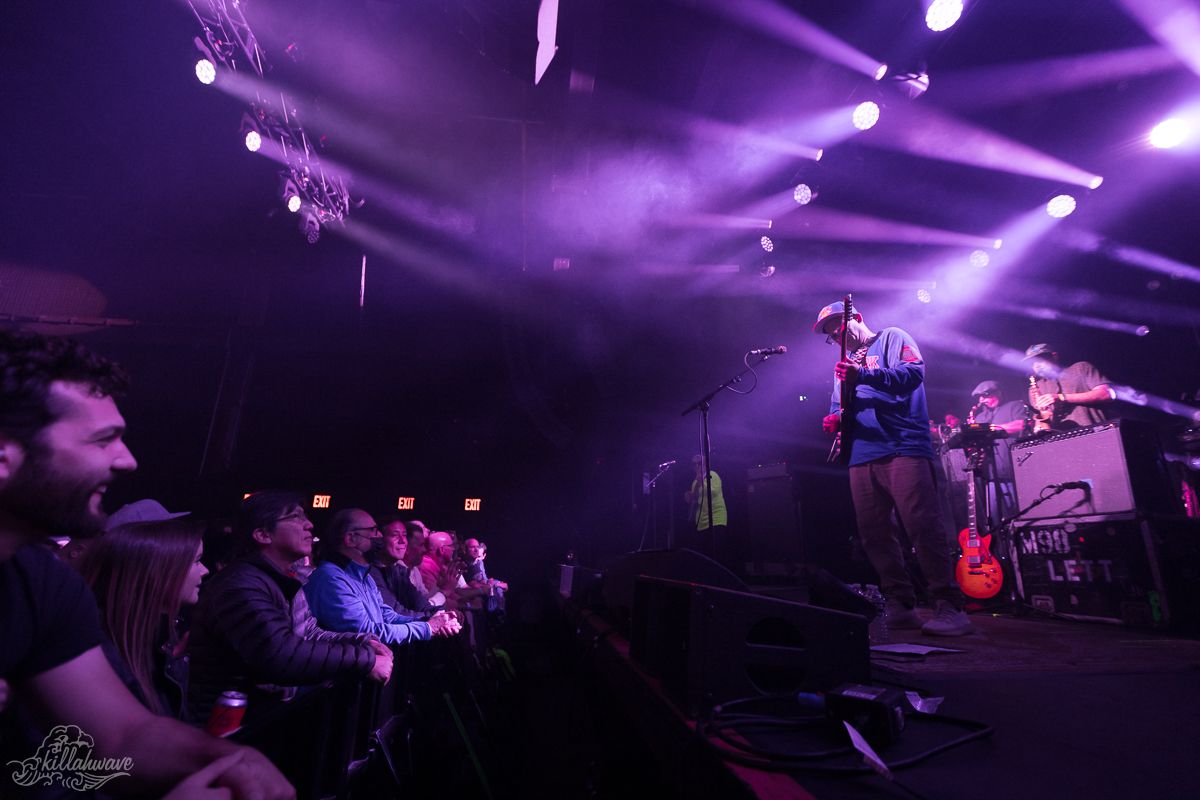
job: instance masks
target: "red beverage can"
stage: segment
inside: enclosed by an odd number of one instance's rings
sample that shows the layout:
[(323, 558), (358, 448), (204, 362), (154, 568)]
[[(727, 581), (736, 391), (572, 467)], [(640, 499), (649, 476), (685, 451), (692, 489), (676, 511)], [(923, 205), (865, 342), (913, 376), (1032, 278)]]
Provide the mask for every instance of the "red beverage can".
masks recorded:
[(224, 691), (217, 699), (205, 728), (209, 734), (220, 737), (225, 737), (239, 729), (247, 707), (247, 698), (245, 694), (233, 691)]

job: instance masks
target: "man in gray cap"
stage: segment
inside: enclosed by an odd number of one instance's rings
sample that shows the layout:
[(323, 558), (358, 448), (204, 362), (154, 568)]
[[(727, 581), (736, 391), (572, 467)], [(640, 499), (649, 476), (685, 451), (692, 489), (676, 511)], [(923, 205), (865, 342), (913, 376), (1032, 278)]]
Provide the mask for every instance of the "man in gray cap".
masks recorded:
[(1058, 355), (1048, 343), (1038, 343), (1027, 348), (1024, 359), (1031, 362), (1031, 385), (1029, 391), (1029, 402), (1035, 413), (1040, 413), (1048, 420), (1051, 430), (1066, 430), (1100, 423), (1108, 419), (1103, 406), (1113, 401), (1115, 396), (1106, 379), (1093, 364), (1085, 361), (1076, 362), (1065, 368), (1061, 368)]
[(1025, 405), (1019, 401), (1003, 402), (1001, 389), (997, 381), (985, 380), (978, 384), (971, 393), (976, 402), (967, 418), (976, 423), (996, 425), (1012, 436), (1020, 434), (1025, 426)]
[[(986, 380), (979, 383), (971, 393), (976, 402), (968, 414), (968, 420), (977, 423), (988, 424), (1001, 428), (1012, 437), (1020, 435), (1026, 428), (1026, 405), (1018, 400), (1003, 402), (1001, 389), (997, 381)], [(1010, 450), (1010, 439), (995, 441), (992, 463), (988, 464), (984, 477), (987, 483), (989, 495), (988, 507), (992, 525), (997, 525), (1002, 518), (1016, 510), (1014, 478)]]

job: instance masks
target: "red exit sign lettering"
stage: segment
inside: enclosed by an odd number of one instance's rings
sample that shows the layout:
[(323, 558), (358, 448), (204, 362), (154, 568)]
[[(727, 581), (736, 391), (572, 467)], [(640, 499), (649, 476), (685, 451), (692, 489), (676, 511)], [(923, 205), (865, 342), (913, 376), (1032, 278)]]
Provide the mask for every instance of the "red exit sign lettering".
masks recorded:
[(413, 510), (415, 507), (415, 497), (398, 497), (397, 510)]
[(480, 511), (481, 503), (481, 498), (465, 498), (464, 511)]
[(330, 507), (331, 499), (331, 495), (319, 494), (315, 494), (313, 497), (312, 508), (326, 509)]

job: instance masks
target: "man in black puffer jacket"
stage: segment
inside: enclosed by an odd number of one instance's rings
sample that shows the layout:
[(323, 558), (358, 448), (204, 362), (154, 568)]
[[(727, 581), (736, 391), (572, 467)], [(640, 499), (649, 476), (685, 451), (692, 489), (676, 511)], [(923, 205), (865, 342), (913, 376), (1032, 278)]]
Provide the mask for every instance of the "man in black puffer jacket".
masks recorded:
[(306, 516), (299, 496), (288, 492), (265, 491), (253, 494), (241, 504), (234, 532), (252, 552), (231, 564), (204, 584), (194, 616), (189, 643), (191, 670), (188, 705), (195, 720), (205, 721), (221, 692), (233, 690), (248, 695), (247, 719), (251, 720), (294, 694), (296, 687), (347, 677), (368, 677), (385, 684), (392, 673), (391, 649), (364, 634), (331, 632), (320, 629), (308, 608), (302, 588), (304, 583), (292, 570), (292, 564), (312, 553), (312, 525)]

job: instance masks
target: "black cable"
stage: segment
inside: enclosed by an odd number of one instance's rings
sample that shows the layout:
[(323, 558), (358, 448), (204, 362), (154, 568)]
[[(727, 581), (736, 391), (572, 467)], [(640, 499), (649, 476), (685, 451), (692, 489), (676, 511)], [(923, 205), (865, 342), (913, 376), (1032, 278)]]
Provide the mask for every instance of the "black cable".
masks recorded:
[[(769, 771), (806, 771), (831, 774), (865, 774), (872, 771), (870, 767), (847, 767), (814, 765), (807, 762), (815, 757), (828, 757), (828, 754), (818, 755), (789, 753), (781, 754), (752, 745), (731, 740), (723, 733), (723, 729), (709, 722), (703, 726), (706, 732), (711, 730), (719, 739), (736, 749), (729, 749), (710, 742), (714, 749), (725, 758), (746, 765)], [(995, 731), (991, 726), (970, 720), (940, 715), (919, 715), (919, 719), (965, 726), (972, 729), (966, 734), (899, 761), (885, 764), (890, 771), (907, 768), (954, 747), (991, 735)], [(851, 753), (854, 748), (844, 748), (835, 754)]]

